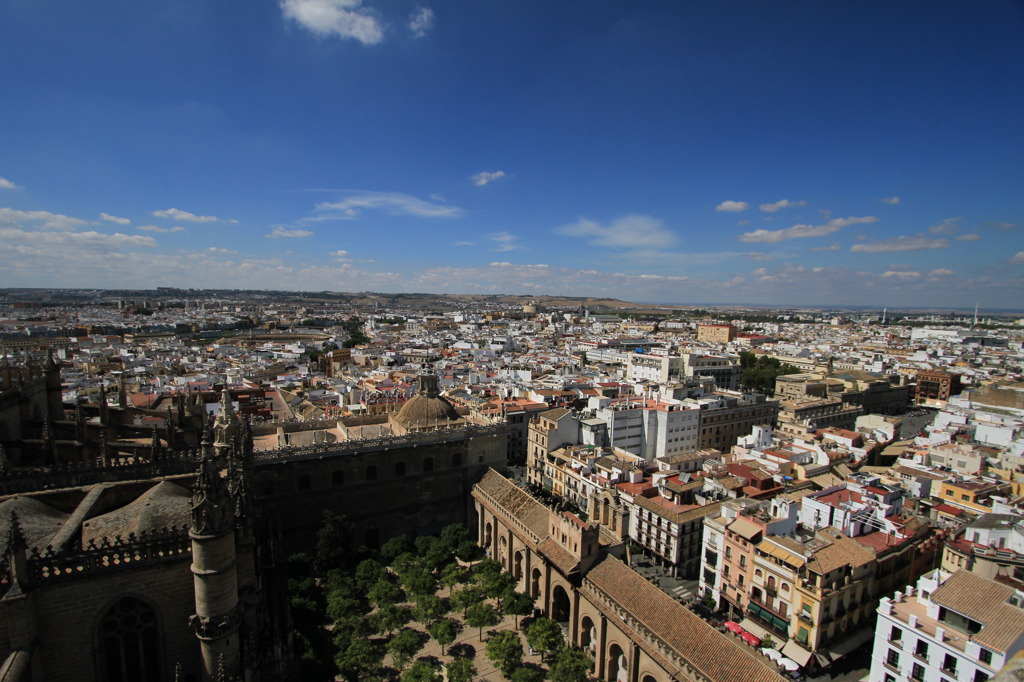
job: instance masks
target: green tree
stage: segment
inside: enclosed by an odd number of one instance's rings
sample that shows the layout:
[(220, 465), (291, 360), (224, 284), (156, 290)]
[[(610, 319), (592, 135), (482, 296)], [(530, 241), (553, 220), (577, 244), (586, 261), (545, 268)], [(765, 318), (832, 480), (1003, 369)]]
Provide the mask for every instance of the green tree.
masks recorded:
[(523, 650), (519, 635), (515, 632), (506, 630), (495, 634), (487, 643), (485, 649), (487, 658), (493, 662), (505, 678), (509, 678), (514, 670), (522, 664)]
[(455, 523), (447, 526), (441, 531), (440, 540), (448, 549), (452, 553), (456, 552), (462, 542), (470, 540), (470, 536), (469, 532), (465, 526), (459, 523)]
[(510, 678), (511, 682), (544, 682), (546, 676), (543, 669), (531, 666), (521, 666), (515, 670)]
[(498, 612), (492, 605), (482, 602), (477, 602), (468, 607), (466, 614), (466, 622), (469, 626), (478, 628), (478, 638), (482, 638), (482, 629), (497, 624), (500, 620)]
[(382, 607), (400, 602), (401, 590), (388, 579), (382, 576), (370, 589), (367, 593), (368, 601), (378, 607)]
[(483, 551), (481, 547), (471, 540), (466, 540), (461, 542), (456, 550), (455, 555), (457, 558), (463, 561), (472, 561), (480, 557)]
[(446, 647), (454, 642), (458, 632), (458, 627), (456, 623), (449, 619), (441, 619), (432, 625), (428, 631), (431, 637), (440, 645), (442, 654), (444, 655)]
[(321, 526), (317, 533), (316, 550), (314, 560), (314, 567), (318, 575), (325, 576), (329, 570), (338, 568), (345, 569), (353, 558), (351, 548), (353, 533), (353, 524), (343, 516), (337, 515), (326, 508), (323, 513)]
[(521, 616), (526, 616), (533, 612), (534, 600), (528, 594), (512, 590), (509, 590), (505, 595), (502, 601), (502, 609), (504, 613), (515, 616), (515, 626), (518, 630), (518, 618)]
[(409, 622), (411, 615), (408, 608), (399, 606), (392, 604), (388, 604), (380, 607), (373, 615), (373, 620), (376, 631), (385, 634), (389, 634), (400, 628)]
[(468, 574), (466, 570), (456, 563), (445, 566), (442, 571), (439, 582), (445, 587), (452, 588), (466, 581)]
[(447, 682), (471, 682), (475, 679), (477, 672), (476, 668), (471, 660), (463, 658), (459, 658), (453, 660), (446, 665), (446, 674)]
[(588, 653), (577, 649), (563, 648), (558, 652), (549, 672), (548, 678), (553, 682), (588, 682), (592, 665), (592, 659)]
[(383, 566), (376, 560), (368, 558), (362, 561), (357, 565), (355, 573), (355, 581), (360, 590), (366, 593), (379, 580), (386, 577), (387, 573)]
[(483, 598), (483, 594), (481, 589), (474, 585), (468, 585), (460, 589), (451, 590), (451, 602), (453, 607), (463, 611), (463, 617), (467, 617), (469, 607), (480, 602)]
[(441, 673), (442, 668), (440, 662), (429, 659), (421, 659), (414, 662), (412, 666), (400, 678), (401, 682), (444, 682)]
[(404, 670), (406, 665), (411, 659), (421, 648), (421, 636), (419, 632), (408, 628), (403, 628), (389, 640), (386, 646), (392, 657), (392, 660), (395, 666), (399, 671)]
[(350, 641), (346, 647), (339, 652), (335, 658), (335, 662), (341, 675), (350, 682), (359, 682), (367, 678), (369, 674), (379, 666), (382, 659), (381, 651), (367, 637), (361, 637)]
[(437, 586), (437, 581), (432, 572), (425, 566), (418, 564), (413, 564), (403, 573), (399, 575), (405, 590), (411, 595), (432, 595), (436, 592)]
[(419, 594), (415, 596), (415, 604), (413, 608), (413, 615), (416, 620), (427, 625), (436, 621), (448, 612), (447, 611), (444, 600), (431, 593)]
[(380, 555), (386, 562), (391, 563), (400, 555), (414, 551), (415, 547), (410, 537), (406, 535), (399, 535), (388, 540), (380, 547)]
[(560, 625), (550, 618), (542, 617), (534, 620), (528, 627), (526, 633), (527, 641), (530, 646), (541, 653), (543, 659), (545, 654), (557, 651), (563, 646), (564, 641)]

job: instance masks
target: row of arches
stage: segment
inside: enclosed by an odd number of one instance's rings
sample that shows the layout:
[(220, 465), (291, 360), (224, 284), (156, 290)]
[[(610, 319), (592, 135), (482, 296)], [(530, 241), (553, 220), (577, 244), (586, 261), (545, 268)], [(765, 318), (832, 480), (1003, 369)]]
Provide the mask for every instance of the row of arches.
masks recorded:
[(671, 678), (649, 663), (640, 661), (639, 648), (632, 642), (593, 606), (588, 603), (570, 582), (484, 506), (478, 504), (480, 541), (482, 545), (516, 581), (516, 589), (529, 594), (535, 601), (535, 606), (562, 626), (564, 636), (569, 643), (587, 650), (594, 661), (593, 676), (607, 682), (660, 682)]

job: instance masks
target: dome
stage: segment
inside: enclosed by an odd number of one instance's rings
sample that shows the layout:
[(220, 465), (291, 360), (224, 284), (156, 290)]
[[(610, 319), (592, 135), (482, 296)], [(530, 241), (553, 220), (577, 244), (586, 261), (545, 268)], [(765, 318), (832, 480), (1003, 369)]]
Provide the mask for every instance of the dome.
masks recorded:
[(405, 432), (443, 428), (462, 423), (462, 419), (452, 404), (439, 393), (437, 376), (432, 374), (424, 374), (419, 376), (419, 388), (417, 394), (405, 403), (398, 413), (391, 420)]

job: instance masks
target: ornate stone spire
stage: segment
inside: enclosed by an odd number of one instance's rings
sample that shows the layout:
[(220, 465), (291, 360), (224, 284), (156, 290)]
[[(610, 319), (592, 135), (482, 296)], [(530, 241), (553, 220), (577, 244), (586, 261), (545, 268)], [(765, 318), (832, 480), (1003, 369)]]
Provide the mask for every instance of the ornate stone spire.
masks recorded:
[(192, 522), (190, 533), (194, 536), (207, 536), (220, 535), (233, 529), (234, 516), (231, 501), (225, 483), (208, 452), (203, 453), (193, 492), (191, 512)]
[(24, 593), (28, 578), (27, 563), (27, 554), (28, 545), (17, 512), (12, 509), (9, 519), (6, 556), (12, 585), (5, 597), (17, 596)]

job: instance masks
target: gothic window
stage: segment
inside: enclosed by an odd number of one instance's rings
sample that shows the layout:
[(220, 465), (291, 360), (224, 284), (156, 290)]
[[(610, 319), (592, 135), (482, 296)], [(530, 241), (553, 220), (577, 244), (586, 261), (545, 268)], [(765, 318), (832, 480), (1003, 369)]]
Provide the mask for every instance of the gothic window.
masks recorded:
[(372, 481), (377, 479), (377, 468), (375, 465), (371, 465), (365, 468), (365, 479), (368, 481)]
[(155, 610), (142, 600), (132, 597), (124, 597), (113, 605), (101, 621), (99, 629), (99, 656), (97, 662), (100, 668), (96, 678), (112, 682), (158, 682), (162, 679), (161, 668), (159, 620)]
[(404, 476), (406, 472), (406, 466), (405, 462), (395, 462), (395, 476), (398, 477)]
[(433, 458), (429, 457), (423, 459), (422, 464), (422, 472), (429, 472), (433, 471), (434, 465)]

